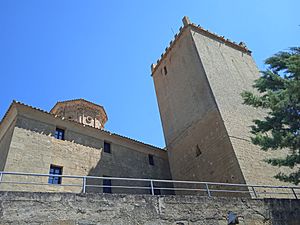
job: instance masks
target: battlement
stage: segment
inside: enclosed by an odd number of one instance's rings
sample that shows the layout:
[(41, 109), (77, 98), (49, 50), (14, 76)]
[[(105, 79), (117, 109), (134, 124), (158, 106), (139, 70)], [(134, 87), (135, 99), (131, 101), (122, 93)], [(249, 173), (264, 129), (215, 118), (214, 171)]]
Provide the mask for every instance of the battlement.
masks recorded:
[(208, 37), (216, 40), (224, 44), (249, 55), (251, 55), (251, 51), (249, 50), (244, 42), (241, 42), (237, 43), (227, 38), (227, 39), (223, 36), (221, 36), (202, 27), (201, 26), (191, 22), (189, 18), (185, 15), (182, 20), (184, 26), (179, 28), (179, 32), (174, 35), (174, 39), (170, 41), (169, 46), (166, 47), (164, 52), (162, 53), (160, 58), (157, 60), (156, 64), (151, 64), (151, 70), (152, 76), (156, 70), (156, 69), (161, 63), (163, 59), (167, 56), (169, 52), (176, 43), (180, 36), (189, 28), (204, 35)]

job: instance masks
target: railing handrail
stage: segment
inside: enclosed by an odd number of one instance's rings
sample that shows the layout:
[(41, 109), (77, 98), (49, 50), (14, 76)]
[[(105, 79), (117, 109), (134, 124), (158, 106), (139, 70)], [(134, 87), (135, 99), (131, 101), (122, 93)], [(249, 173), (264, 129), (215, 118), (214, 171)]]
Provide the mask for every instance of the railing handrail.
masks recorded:
[(16, 172), (0, 171), (0, 174), (16, 175), (35, 176), (53, 177), (72, 178), (77, 178), (82, 179), (86, 178), (95, 179), (104, 179), (115, 180), (136, 181), (154, 182), (171, 183), (178, 183), (193, 184), (197, 184), (220, 185), (227, 186), (248, 187), (252, 187), (273, 188), (287, 188), (300, 189), (300, 186), (281, 186), (267, 185), (247, 184), (228, 183), (216, 182), (195, 181), (179, 180), (175, 180), (167, 179), (169, 180), (143, 178), (139, 178), (119, 177), (112, 177), (92, 176), (71, 175), (64, 175), (48, 174), (36, 173), (20, 172)]
[[(57, 177), (75, 179), (79, 179), (83, 182), (80, 184), (55, 184), (55, 186), (66, 186), (81, 187), (83, 193), (86, 193), (86, 188), (89, 187), (115, 188), (126, 189), (140, 189), (144, 190), (146, 189), (150, 190), (152, 195), (155, 195), (155, 190), (167, 190), (178, 191), (176, 190), (185, 191), (197, 191), (206, 192), (209, 197), (211, 197), (212, 193), (218, 192), (227, 193), (246, 193), (253, 194), (255, 198), (258, 198), (258, 194), (285, 194), (281, 192), (263, 192), (256, 191), (255, 188), (282, 189), (286, 189), (291, 191), (295, 199), (298, 199), (297, 192), (296, 194), (295, 190), (300, 190), (300, 186), (282, 186), (250, 184), (244, 184), (213, 182), (196, 181), (174, 180), (147, 179), (143, 178), (114, 177), (91, 176), (73, 175), (44, 174), (42, 173), (15, 172), (5, 171), (0, 171), (0, 184), (9, 184), (44, 185), (54, 185), (50, 183), (33, 182), (15, 181), (3, 181), (3, 175), (27, 176), (40, 177)], [(105, 180), (103, 179), (126, 181), (132, 181), (149, 182), (150, 186), (117, 185), (99, 185), (87, 184), (87, 179), (94, 179)], [(186, 184), (201, 184), (205, 186), (202, 188), (191, 188), (165, 187), (158, 186), (157, 183)], [(228, 190), (224, 189), (224, 187), (229, 187), (248, 188), (248, 191), (241, 191), (241, 189), (233, 190)], [(212, 187), (215, 186), (224, 186), (223, 189), (217, 189)]]

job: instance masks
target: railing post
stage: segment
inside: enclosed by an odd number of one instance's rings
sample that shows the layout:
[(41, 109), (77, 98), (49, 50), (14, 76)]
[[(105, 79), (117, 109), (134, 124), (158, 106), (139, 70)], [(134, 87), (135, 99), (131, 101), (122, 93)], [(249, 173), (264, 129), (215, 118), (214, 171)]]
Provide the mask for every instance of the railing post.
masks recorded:
[(86, 176), (84, 176), (83, 179), (83, 193), (86, 193)]
[(297, 195), (293, 188), (291, 188), (292, 191), (295, 197), (295, 199), (298, 199)]
[(1, 171), (0, 173), (0, 183), (1, 185), (2, 179), (3, 173)]
[(154, 195), (154, 187), (153, 182), (154, 181), (150, 180), (151, 192), (152, 195)]
[(210, 191), (207, 183), (205, 183), (208, 196), (209, 197), (211, 197), (211, 192)]
[(253, 193), (256, 199), (257, 198), (258, 198), (257, 194), (254, 187), (252, 186), (251, 186)]

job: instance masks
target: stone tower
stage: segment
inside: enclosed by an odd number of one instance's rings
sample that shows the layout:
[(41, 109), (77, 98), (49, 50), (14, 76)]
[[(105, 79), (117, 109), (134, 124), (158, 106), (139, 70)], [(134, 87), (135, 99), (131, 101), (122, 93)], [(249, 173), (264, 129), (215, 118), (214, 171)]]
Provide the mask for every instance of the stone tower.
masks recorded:
[(75, 121), (80, 123), (100, 129), (104, 129), (104, 124), (106, 123), (108, 119), (105, 111), (103, 107), (94, 103), (87, 101), (83, 99), (74, 99), (76, 100), (71, 100), (59, 102), (57, 102), (50, 112), (51, 113), (69, 120)]
[(272, 153), (262, 151), (251, 143), (249, 128), (254, 118), (262, 117), (264, 113), (243, 104), (240, 94), (243, 90), (251, 90), (253, 81), (258, 78), (259, 72), (250, 52), (242, 42), (238, 44), (206, 30), (190, 22), (188, 18), (184, 16), (183, 21), (184, 25), (161, 57), (156, 64), (152, 64), (151, 68), (162, 122), (166, 145), (168, 152), (172, 178), (178, 180), (193, 180), (238, 183), (275, 184), (281, 183), (272, 177), (278, 172), (276, 168), (265, 163), (263, 159), (270, 157)]

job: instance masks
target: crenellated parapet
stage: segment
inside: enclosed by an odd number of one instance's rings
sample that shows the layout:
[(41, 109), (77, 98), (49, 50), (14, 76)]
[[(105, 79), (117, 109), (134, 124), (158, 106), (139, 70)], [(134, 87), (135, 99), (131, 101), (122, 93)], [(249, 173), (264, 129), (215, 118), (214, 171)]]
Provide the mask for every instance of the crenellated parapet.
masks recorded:
[(189, 28), (204, 35), (216, 40), (225, 45), (229, 46), (246, 54), (251, 55), (251, 51), (249, 50), (244, 42), (240, 42), (238, 43), (217, 34), (201, 27), (201, 26), (191, 22), (189, 18), (185, 15), (182, 20), (184, 26), (179, 28), (179, 32), (174, 35), (174, 39), (171, 40), (169, 44), (170, 45), (165, 48), (165, 50), (161, 55), (157, 62), (153, 64), (151, 64), (151, 70), (152, 74), (154, 73), (157, 67), (161, 62), (168, 54), (182, 34)]

